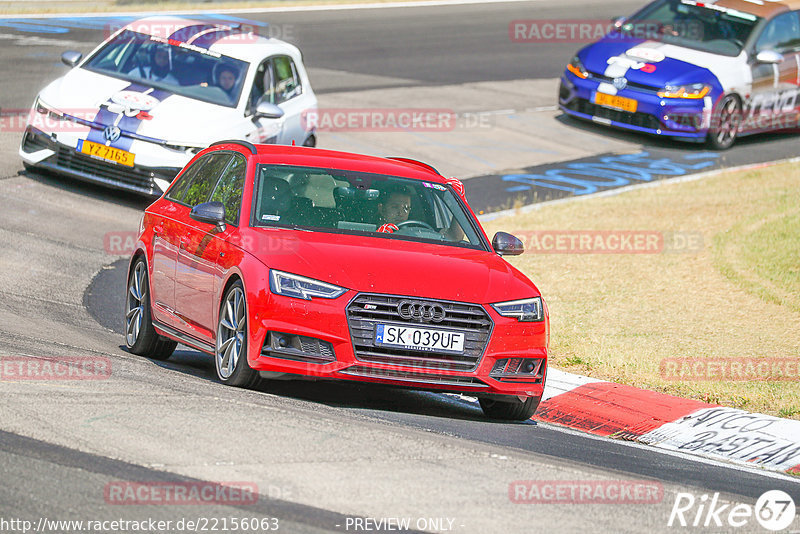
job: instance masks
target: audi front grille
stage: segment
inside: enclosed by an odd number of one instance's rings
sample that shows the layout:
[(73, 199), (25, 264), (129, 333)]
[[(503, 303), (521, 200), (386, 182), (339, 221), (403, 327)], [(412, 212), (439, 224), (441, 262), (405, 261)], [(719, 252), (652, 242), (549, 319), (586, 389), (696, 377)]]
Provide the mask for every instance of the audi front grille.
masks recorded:
[[(356, 359), (365, 362), (400, 365), (409, 367), (457, 371), (472, 371), (476, 369), (488, 342), (493, 326), (492, 320), (483, 308), (478, 305), (456, 302), (377, 294), (358, 294), (347, 307), (347, 318)], [(416, 350), (376, 344), (375, 337), (378, 324), (438, 329), (463, 333), (465, 337), (463, 353), (433, 350)]]

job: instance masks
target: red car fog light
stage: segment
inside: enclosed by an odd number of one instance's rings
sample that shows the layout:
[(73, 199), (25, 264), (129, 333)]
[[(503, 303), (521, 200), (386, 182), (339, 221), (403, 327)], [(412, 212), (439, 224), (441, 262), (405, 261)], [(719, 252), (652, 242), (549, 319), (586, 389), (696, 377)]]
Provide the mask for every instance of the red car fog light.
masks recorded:
[(322, 364), (332, 362), (336, 360), (332, 344), (326, 341), (311, 337), (271, 331), (267, 333), (261, 353), (263, 356)]
[(490, 373), (490, 377), (499, 381), (511, 381), (518, 382), (523, 381), (537, 383), (541, 382), (543, 375), (543, 359), (537, 358), (505, 358), (496, 361)]

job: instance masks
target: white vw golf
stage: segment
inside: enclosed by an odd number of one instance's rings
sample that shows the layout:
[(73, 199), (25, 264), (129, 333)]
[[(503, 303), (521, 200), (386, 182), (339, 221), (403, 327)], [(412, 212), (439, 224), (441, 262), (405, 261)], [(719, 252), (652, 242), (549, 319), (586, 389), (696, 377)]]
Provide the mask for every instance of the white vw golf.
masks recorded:
[(40, 168), (79, 179), (150, 195), (160, 195), (183, 166), (200, 150), (219, 140), (238, 139), (261, 143), (316, 145), (316, 132), (305, 122), (305, 115), (316, 110), (317, 102), (297, 47), (277, 39), (262, 37), (244, 27), (170, 17), (144, 18), (119, 29), (84, 59), (79, 52), (64, 52), (61, 60), (72, 68), (66, 75), (49, 84), (35, 99), (19, 151), (26, 168)]

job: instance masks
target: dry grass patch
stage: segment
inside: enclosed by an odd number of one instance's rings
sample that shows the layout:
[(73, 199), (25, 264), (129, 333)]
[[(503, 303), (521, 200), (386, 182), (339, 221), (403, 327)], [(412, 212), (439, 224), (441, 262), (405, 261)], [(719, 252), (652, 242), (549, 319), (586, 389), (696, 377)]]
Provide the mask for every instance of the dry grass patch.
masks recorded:
[(800, 165), (786, 164), (763, 170), (729, 173), (694, 182), (672, 183), (604, 198), (593, 198), (549, 206), (485, 223), (489, 236), (499, 229), (523, 235), (532, 231), (658, 231), (670, 235), (702, 237), (702, 246), (684, 252), (593, 254), (526, 254), (508, 260), (527, 274), (538, 285), (551, 309), (551, 365), (573, 372), (714, 403), (786, 417), (800, 418), (800, 381), (727, 381), (723, 380), (679, 381), (662, 375), (661, 362), (679, 357), (705, 361), (724, 358), (740, 358), (755, 363), (789, 358), (800, 362)]

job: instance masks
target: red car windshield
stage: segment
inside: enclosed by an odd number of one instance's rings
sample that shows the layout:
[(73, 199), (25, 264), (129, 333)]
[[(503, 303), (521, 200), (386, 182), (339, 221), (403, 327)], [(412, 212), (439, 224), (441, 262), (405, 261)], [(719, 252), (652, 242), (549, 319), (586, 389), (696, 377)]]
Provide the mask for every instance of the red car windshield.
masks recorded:
[(486, 245), (482, 241), (476, 228), (476, 223), (464, 208), (452, 190), (438, 183), (367, 173), (337, 170), (279, 165), (264, 165), (259, 168), (254, 200), (254, 224), (258, 226), (300, 226), (311, 230), (366, 234), (376, 237), (430, 241), (446, 244), (484, 249)]

